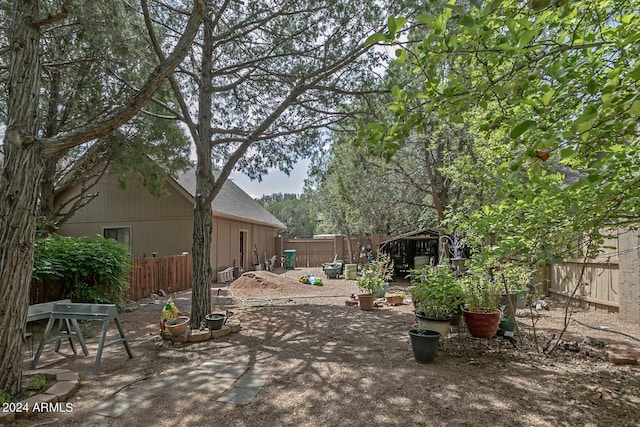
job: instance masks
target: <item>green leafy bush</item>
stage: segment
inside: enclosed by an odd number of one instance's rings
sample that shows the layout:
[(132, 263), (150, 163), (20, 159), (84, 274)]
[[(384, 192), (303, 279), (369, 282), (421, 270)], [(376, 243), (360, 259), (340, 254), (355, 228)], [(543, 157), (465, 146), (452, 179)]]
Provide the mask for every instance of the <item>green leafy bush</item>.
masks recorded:
[(46, 383), (46, 379), (44, 375), (36, 375), (28, 380), (23, 389), (35, 391), (42, 389), (45, 385)]
[(3, 404), (10, 403), (12, 398), (12, 397), (9, 393), (2, 389), (0, 389), (0, 405)]
[(440, 265), (432, 267), (428, 266), (422, 269), (417, 269), (411, 270), (409, 277), (411, 280), (411, 296), (416, 305), (416, 311), (431, 319), (443, 319), (453, 314), (460, 314), (464, 301), (464, 296), (460, 281), (449, 265)]
[(131, 268), (131, 261), (128, 247), (117, 241), (99, 236), (95, 240), (87, 237), (83, 237), (78, 239), (56, 235), (36, 239), (36, 246), (32, 280), (41, 282), (54, 281), (62, 281), (68, 291), (68, 296), (75, 302), (102, 303), (114, 303), (120, 305), (124, 303), (127, 290), (129, 286), (126, 280)]

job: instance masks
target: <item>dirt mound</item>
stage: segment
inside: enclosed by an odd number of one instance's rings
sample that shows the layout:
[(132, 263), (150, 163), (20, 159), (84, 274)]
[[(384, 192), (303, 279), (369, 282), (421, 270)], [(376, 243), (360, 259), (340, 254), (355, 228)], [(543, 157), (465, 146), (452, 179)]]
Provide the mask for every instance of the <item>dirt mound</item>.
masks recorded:
[[(253, 271), (245, 273), (229, 285), (229, 289), (235, 296), (243, 298), (266, 297), (277, 298), (299, 296), (332, 296), (339, 295), (347, 297), (351, 293), (357, 291), (355, 281), (337, 280), (327, 280), (320, 269), (314, 268), (305, 270), (287, 270), (286, 272), (278, 274), (266, 271)], [(299, 278), (304, 275), (314, 275), (322, 280), (324, 286), (317, 286), (300, 283)]]
[(277, 292), (281, 292), (293, 288), (298, 288), (302, 285), (295, 279), (265, 271), (252, 271), (243, 274), (229, 286), (234, 290), (244, 290), (269, 289)]

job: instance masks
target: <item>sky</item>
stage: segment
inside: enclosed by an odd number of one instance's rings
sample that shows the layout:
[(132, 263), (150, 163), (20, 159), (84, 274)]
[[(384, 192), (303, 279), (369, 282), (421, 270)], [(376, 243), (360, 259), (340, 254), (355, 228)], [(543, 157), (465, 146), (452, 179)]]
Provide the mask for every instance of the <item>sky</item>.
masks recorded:
[(307, 172), (310, 160), (304, 159), (295, 164), (294, 168), (289, 176), (278, 170), (277, 169), (264, 176), (261, 182), (257, 181), (251, 181), (246, 175), (237, 172), (233, 172), (230, 177), (234, 183), (253, 198), (259, 198), (265, 195), (270, 195), (276, 193), (290, 193), (301, 194), (303, 190), (304, 182), (307, 176)]

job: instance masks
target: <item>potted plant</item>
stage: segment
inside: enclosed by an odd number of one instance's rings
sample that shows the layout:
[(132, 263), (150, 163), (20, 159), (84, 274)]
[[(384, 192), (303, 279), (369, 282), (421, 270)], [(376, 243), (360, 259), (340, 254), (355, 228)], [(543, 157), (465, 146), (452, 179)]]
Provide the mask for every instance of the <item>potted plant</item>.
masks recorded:
[(186, 332), (189, 325), (190, 319), (188, 316), (178, 316), (178, 317), (167, 320), (165, 324), (166, 329), (174, 336), (181, 336)]
[(456, 274), (447, 264), (433, 267), (427, 267), (423, 269), (413, 270), (411, 276), (412, 283), (411, 294), (415, 304), (415, 311), (418, 322), (418, 328), (439, 331), (442, 339), (447, 335), (452, 316), (459, 312), (464, 299), (464, 295)]
[(493, 275), (493, 269), (496, 265), (491, 262), (475, 261), (462, 278), (462, 287), (465, 294), (466, 309), (462, 313), (469, 332), (472, 336), (479, 338), (492, 338), (497, 332), (501, 317), (500, 304), (502, 293), (502, 285)]
[(407, 294), (403, 291), (394, 291), (394, 294), (386, 297), (387, 303), (390, 305), (399, 305), (403, 303), (406, 295)]
[(358, 288), (363, 292), (358, 295), (358, 299), (361, 310), (373, 310), (374, 304), (376, 297), (375, 293), (377, 293), (379, 288), (384, 284), (384, 280), (380, 277), (366, 276), (362, 278), (357, 282)]
[(437, 353), (439, 340), (441, 335), (439, 332), (431, 330), (413, 329), (409, 331), (414, 359), (419, 363), (429, 363), (433, 361)]
[(369, 310), (373, 309), (376, 296), (380, 290), (384, 288), (385, 283), (391, 282), (393, 271), (393, 263), (387, 254), (379, 254), (377, 259), (371, 261), (366, 267), (363, 272), (363, 277), (358, 281), (357, 286), (361, 289), (362, 293), (358, 295), (361, 310)]

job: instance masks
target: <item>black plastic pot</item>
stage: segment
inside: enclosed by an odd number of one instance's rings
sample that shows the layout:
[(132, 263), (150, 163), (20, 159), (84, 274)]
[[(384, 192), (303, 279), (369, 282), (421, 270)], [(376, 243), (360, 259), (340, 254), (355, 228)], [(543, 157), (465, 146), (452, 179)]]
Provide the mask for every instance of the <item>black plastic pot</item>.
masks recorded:
[(228, 314), (215, 313), (205, 315), (205, 319), (207, 326), (210, 330), (218, 330), (222, 328), (229, 316)]
[(433, 362), (438, 350), (438, 342), (441, 335), (439, 332), (427, 330), (418, 332), (417, 328), (409, 331), (409, 335), (411, 339), (412, 348), (415, 360), (419, 363), (424, 363), (424, 364)]

